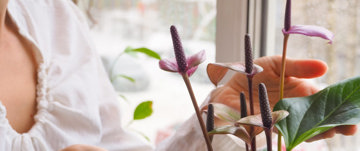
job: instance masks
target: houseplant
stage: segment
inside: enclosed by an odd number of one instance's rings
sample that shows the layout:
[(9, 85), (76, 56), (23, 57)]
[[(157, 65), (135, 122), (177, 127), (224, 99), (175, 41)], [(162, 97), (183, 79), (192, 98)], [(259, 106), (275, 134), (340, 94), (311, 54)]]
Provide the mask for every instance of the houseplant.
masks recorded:
[[(285, 141), (286, 149), (290, 150), (302, 142), (337, 126), (357, 124), (360, 120), (360, 78), (357, 77), (343, 81), (328, 87), (311, 96), (283, 99), (284, 91), (283, 91), (285, 75), (285, 66), (287, 42), (290, 34), (302, 34), (308, 36), (314, 36), (323, 38), (331, 41), (333, 36), (331, 32), (321, 27), (305, 25), (297, 26), (291, 26), (291, 0), (287, 0), (285, 18), (284, 37), (282, 61), (282, 68), (280, 76), (280, 101), (275, 105), (273, 113), (269, 110), (269, 106), (267, 102), (266, 87), (262, 84), (259, 85), (259, 95), (261, 114), (257, 115), (252, 115), (245, 117), (237, 111), (222, 104), (212, 104), (208, 111), (208, 120), (215, 118), (213, 116), (217, 117), (229, 123), (228, 125), (223, 126), (213, 126), (212, 122), (207, 122), (209, 134), (232, 134), (244, 140), (249, 145), (251, 145), (254, 137), (261, 131), (260, 127), (266, 132), (268, 141), (268, 150), (272, 150), (271, 141), (271, 131), (275, 123), (279, 133), (279, 145), (278, 149), (281, 149), (281, 136), (283, 135)], [(246, 63), (214, 63), (208, 65), (208, 74), (211, 81), (216, 85), (224, 76), (228, 69), (243, 73), (250, 78), (263, 70), (261, 67), (253, 64), (252, 59), (249, 35), (246, 35), (245, 40)], [(184, 77), (190, 69), (192, 73), (196, 69), (191, 68), (198, 65), (203, 59), (202, 57), (195, 57), (193, 61), (189, 61), (182, 55), (177, 55), (177, 60), (164, 62), (160, 62), (160, 67), (165, 70), (175, 72), (180, 72)], [(207, 144), (209, 144), (210, 137), (204, 133)], [(252, 91), (252, 83), (249, 79), (249, 92)], [(175, 53), (181, 54), (181, 51), (177, 51), (174, 43)], [(256, 150), (256, 146), (251, 146), (251, 150)], [(202, 121), (199, 119), (199, 123), (203, 125)], [(205, 131), (204, 125), (202, 127), (202, 131)], [(191, 63), (196, 61), (196, 65)], [(189, 69), (187, 63), (191, 65)], [(252, 100), (249, 100), (250, 104), (252, 104)], [(210, 151), (212, 147), (208, 145)], [(251, 93), (249, 98), (252, 98)], [(243, 103), (241, 104), (247, 106)]]

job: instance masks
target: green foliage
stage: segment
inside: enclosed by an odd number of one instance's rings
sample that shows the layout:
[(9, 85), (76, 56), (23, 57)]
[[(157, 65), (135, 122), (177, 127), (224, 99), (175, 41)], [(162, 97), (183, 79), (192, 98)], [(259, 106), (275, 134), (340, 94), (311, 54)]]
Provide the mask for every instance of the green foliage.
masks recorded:
[[(137, 82), (136, 81), (135, 79), (129, 76), (122, 74), (118, 74), (113, 76), (114, 69), (116, 64), (122, 55), (127, 54), (131, 56), (136, 57), (138, 52), (144, 54), (149, 57), (152, 58), (159, 60), (161, 59), (160, 55), (154, 51), (144, 47), (138, 48), (127, 47), (123, 52), (118, 54), (113, 62), (110, 67), (109, 75), (111, 82), (113, 82), (118, 78), (122, 78), (127, 80), (133, 83)], [(138, 105), (134, 112), (134, 120), (138, 120), (143, 119), (151, 115), (152, 113), (152, 101), (145, 101)], [(124, 95), (120, 94), (118, 95), (126, 101), (128, 101), (126, 97)]]
[(136, 120), (140, 120), (148, 117), (151, 116), (151, 115), (153, 111), (152, 106), (153, 102), (151, 101), (145, 101), (141, 103), (136, 107), (136, 108), (134, 112), (134, 116), (133, 119)]
[(128, 54), (132, 56), (136, 56), (136, 53), (141, 53), (147, 55), (148, 57), (155, 58), (155, 59), (160, 60), (161, 58), (159, 54), (154, 51), (151, 50), (147, 48), (141, 47), (143, 48), (135, 48), (127, 47), (124, 51), (124, 53)]
[(301, 97), (284, 99), (278, 102), (274, 108), (274, 110), (287, 110), (290, 114), (288, 117), (276, 124), (276, 127), (280, 130), (284, 137), (287, 149), (290, 150), (302, 142), (310, 138), (326, 131), (334, 127), (342, 125), (354, 125), (360, 122), (360, 77), (349, 79), (328, 87), (313, 95), (306, 97)]
[(118, 78), (123, 78), (133, 83), (137, 82), (136, 81), (134, 78), (121, 74), (119, 74), (113, 77), (112, 78), (111, 80), (112, 82)]

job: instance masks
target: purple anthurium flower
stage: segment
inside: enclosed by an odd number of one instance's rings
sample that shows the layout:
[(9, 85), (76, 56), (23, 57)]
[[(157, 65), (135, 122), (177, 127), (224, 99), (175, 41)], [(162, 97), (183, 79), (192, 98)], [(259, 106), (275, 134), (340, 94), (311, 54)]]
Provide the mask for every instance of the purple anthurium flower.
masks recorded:
[(286, 6), (285, 15), (284, 29), (282, 30), (283, 34), (287, 35), (290, 34), (300, 34), (308, 36), (313, 36), (322, 38), (328, 40), (331, 45), (333, 37), (334, 36), (332, 32), (323, 27), (316, 26), (312, 25), (295, 25), (291, 26), (291, 0), (287, 0)]
[(203, 50), (194, 55), (193, 55), (189, 57), (185, 57), (185, 56), (180, 38), (176, 29), (175, 26), (171, 26), (170, 30), (173, 42), (175, 54), (175, 58), (169, 59), (163, 59), (159, 61), (159, 64), (160, 68), (166, 71), (173, 72), (177, 72), (181, 74), (185, 74), (185, 73), (189, 76), (191, 76), (196, 70), (199, 64), (203, 62), (205, 59), (205, 51)]

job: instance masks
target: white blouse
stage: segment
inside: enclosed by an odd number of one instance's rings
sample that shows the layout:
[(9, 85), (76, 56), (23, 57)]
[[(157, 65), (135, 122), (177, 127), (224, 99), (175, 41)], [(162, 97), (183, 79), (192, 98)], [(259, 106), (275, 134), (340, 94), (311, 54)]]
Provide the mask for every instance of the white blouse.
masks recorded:
[(136, 136), (126, 132), (121, 127), (119, 105), (117, 101), (116, 94), (109, 81), (98, 56), (95, 51), (89, 38), (88, 29), (80, 13), (70, 0), (9, 0), (8, 9), (9, 15), (18, 28), (18, 32), (26, 39), (32, 43), (39, 66), (38, 73), (37, 96), (37, 112), (34, 118), (36, 123), (27, 133), (19, 134), (11, 127), (6, 117), (6, 108), (0, 103), (0, 151), (46, 151), (59, 150), (74, 144), (86, 144), (93, 145), (105, 148), (109, 150), (137, 150), (141, 151), (152, 150), (151, 146), (139, 140)]
[[(111, 151), (119, 150), (144, 151), (154, 150), (152, 146), (142, 141), (135, 135), (126, 131), (121, 127), (119, 105), (116, 94), (110, 82), (88, 35), (88, 28), (81, 13), (70, 0), (9, 0), (8, 9), (9, 16), (18, 28), (18, 32), (33, 45), (35, 55), (39, 65), (37, 91), (37, 112), (35, 116), (35, 125), (26, 133), (18, 134), (10, 125), (6, 117), (6, 108), (0, 103), (0, 151), (46, 151), (59, 150), (75, 144), (86, 144), (101, 147)], [(156, 150), (187, 151), (197, 151), (206, 149), (197, 120), (194, 115), (178, 130), (176, 134), (156, 148)], [(220, 138), (217, 142), (223, 141), (230, 143), (229, 139)], [(229, 145), (226, 150), (232, 150)]]

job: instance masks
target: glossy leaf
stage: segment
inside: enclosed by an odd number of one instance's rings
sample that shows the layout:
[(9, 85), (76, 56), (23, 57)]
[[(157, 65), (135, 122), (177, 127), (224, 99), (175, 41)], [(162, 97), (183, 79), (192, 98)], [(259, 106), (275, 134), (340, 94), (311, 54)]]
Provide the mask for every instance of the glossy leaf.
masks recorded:
[(124, 51), (124, 52), (133, 56), (137, 53), (141, 53), (147, 55), (149, 57), (154, 58), (158, 60), (162, 59), (161, 58), (159, 54), (154, 51), (147, 48), (141, 47), (143, 48), (135, 48), (127, 47)]
[(147, 101), (140, 103), (136, 108), (134, 112), (134, 120), (139, 120), (149, 117), (152, 113), (153, 111), (152, 106), (153, 102), (151, 101)]
[(227, 126), (220, 127), (215, 129), (214, 130), (209, 132), (210, 135), (219, 134), (231, 134), (236, 136), (244, 141), (248, 144), (252, 143), (251, 142), (251, 138), (250, 136), (244, 127), (236, 127), (231, 125), (227, 125)]
[[(213, 84), (217, 86), (218, 84), (223, 78), (229, 69), (231, 70), (245, 74), (248, 74), (245, 72), (246, 68), (244, 63), (234, 62), (236, 63), (209, 63), (207, 67), (207, 73), (210, 80)], [(263, 71), (263, 69), (262, 67), (255, 64), (253, 64), (253, 69), (251, 74), (254, 75)]]
[(342, 125), (354, 125), (360, 122), (360, 77), (349, 79), (328, 87), (313, 95), (306, 97), (291, 98), (282, 100), (275, 105), (274, 110), (286, 110), (291, 114), (286, 118), (275, 125), (283, 135), (286, 143), (287, 150), (290, 150), (302, 142), (316, 135), (324, 132), (334, 127)]

